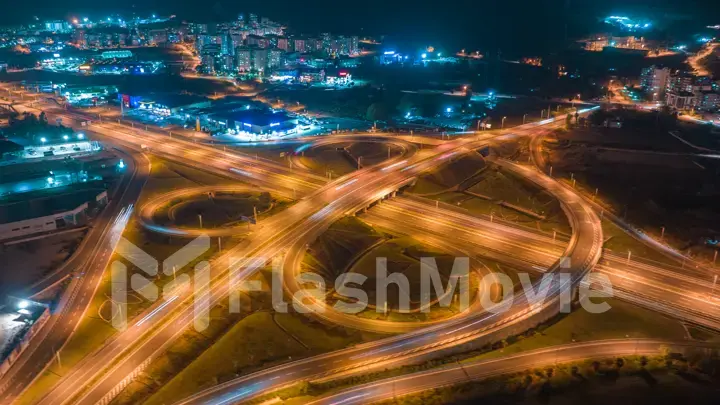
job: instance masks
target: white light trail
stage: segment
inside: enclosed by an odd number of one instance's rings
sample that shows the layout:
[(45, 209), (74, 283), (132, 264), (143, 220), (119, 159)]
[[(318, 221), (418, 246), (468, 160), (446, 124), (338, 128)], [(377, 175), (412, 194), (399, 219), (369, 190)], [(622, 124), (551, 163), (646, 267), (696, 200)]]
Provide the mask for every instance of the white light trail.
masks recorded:
[(400, 165), (407, 163), (407, 160), (403, 160), (403, 161), (398, 162), (388, 166), (382, 169), (383, 172), (385, 172)]
[(135, 326), (140, 326), (155, 315), (174, 301), (180, 296), (173, 296), (170, 298), (139, 321), (137, 322)]

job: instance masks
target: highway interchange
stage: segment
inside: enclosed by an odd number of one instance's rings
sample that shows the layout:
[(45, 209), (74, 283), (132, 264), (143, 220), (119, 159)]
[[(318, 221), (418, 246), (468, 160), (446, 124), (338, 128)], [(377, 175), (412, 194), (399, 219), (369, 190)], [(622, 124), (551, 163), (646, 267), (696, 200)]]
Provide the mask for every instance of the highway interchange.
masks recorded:
[[(285, 274), (294, 274), (306, 246), (340, 217), (356, 213), (408, 184), (421, 173), (444, 163), (450, 158), (471, 152), (498, 140), (498, 135), (474, 135), (448, 141), (432, 149), (417, 150), (395, 157), (378, 166), (363, 168), (333, 181), (254, 157), (155, 133), (131, 129), (118, 123), (92, 123), (90, 130), (100, 139), (106, 138), (124, 147), (151, 153), (256, 185), (289, 198), (300, 198), (296, 204), (256, 226), (248, 236), (249, 243), (226, 252), (213, 260), (210, 270), (213, 280), (247, 278), (255, 270), (247, 263), (231, 266), (225, 265), (232, 256), (284, 257)], [(685, 275), (677, 269), (637, 262), (623, 263), (622, 259), (607, 253), (602, 257), (602, 228), (591, 204), (565, 186), (536, 170), (510, 162), (497, 162), (551, 192), (561, 203), (571, 222), (573, 234), (569, 241), (554, 241), (547, 235), (434, 207), (404, 198), (390, 199), (364, 214), (364, 219), (410, 234), (432, 245), (442, 244), (442, 235), (461, 233), (456, 246), (479, 257), (485, 257), (535, 272), (557, 271), (572, 273), (575, 286), (593, 267), (612, 277), (632, 299), (640, 284), (651, 293), (646, 300), (672, 308), (691, 305), (715, 323), (717, 306), (701, 293), (696, 298), (666, 286), (681, 283), (703, 288), (709, 286), (707, 277)], [(328, 311), (321, 315), (327, 320), (358, 329), (395, 332), (404, 334), (337, 352), (289, 363), (235, 380), (194, 396), (187, 403), (227, 404), (250, 398), (291, 383), (339, 372), (356, 372), (437, 356), (439, 352), (479, 338), (495, 336), (505, 328), (542, 312), (520, 300), (500, 319), (486, 313), (471, 311), (441, 323), (423, 328), (399, 326), (383, 321), (367, 321)], [(158, 314), (142, 324), (130, 325), (67, 374), (40, 403), (107, 403), (154, 357), (158, 355), (193, 322), (194, 314), (188, 303), (193, 297), (183, 291), (176, 298), (159, 302), (141, 314)], [(21, 366), (4, 394), (11, 398), (18, 395), (38, 372), (38, 365), (48, 363), (40, 357), (33, 367)], [(83, 302), (68, 302), (69, 307), (75, 308), (74, 317), (58, 318), (64, 332), (58, 333), (65, 341), (78, 321)], [(87, 271), (79, 283), (84, 291), (95, 291), (99, 275), (107, 265), (107, 261), (91, 266), (93, 277)], [(529, 137), (558, 123), (550, 121), (516, 128), (506, 132)], [(211, 305), (226, 298), (229, 291), (228, 283), (213, 282), (207, 295)], [(48, 109), (48, 113), (77, 124), (87, 118), (72, 112)], [(412, 226), (404, 215), (409, 215), (432, 226)], [(570, 267), (558, 268), (560, 257), (570, 257)], [(120, 202), (130, 207), (133, 194), (126, 192)], [(556, 289), (546, 306), (555, 305), (561, 289)], [(288, 281), (286, 288), (292, 293), (299, 288)], [(384, 138), (373, 133), (373, 140)], [(147, 178), (145, 172), (136, 178)], [(49, 347), (44, 340), (40, 347)]]

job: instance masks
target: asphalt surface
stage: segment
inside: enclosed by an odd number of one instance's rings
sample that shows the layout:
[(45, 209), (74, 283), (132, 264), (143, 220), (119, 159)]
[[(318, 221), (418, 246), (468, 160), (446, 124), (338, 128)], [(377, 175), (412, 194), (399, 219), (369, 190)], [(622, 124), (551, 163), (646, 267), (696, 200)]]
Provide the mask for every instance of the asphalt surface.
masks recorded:
[[(0, 389), (3, 404), (9, 403), (21, 393), (44, 369), (46, 365), (52, 361), (56, 350), (60, 350), (77, 327), (93, 297), (102, 275), (111, 257), (115, 241), (124, 228), (122, 222), (127, 220), (128, 210), (137, 199), (149, 175), (149, 163), (142, 154), (133, 153), (134, 161), (128, 161), (128, 174), (123, 177), (108, 205), (94, 222), (85, 238), (88, 242), (84, 243), (63, 267), (72, 270), (73, 279), (47, 324), (33, 341), (33, 346), (27, 349), (2, 379)], [(54, 282), (54, 278), (48, 279), (48, 283)], [(59, 272), (54, 277), (61, 277)]]
[(386, 379), (340, 391), (308, 403), (308, 405), (340, 405), (365, 404), (388, 400), (429, 390), (533, 369), (586, 360), (611, 358), (632, 355), (656, 355), (661, 353), (661, 348), (666, 347), (670, 349), (703, 348), (715, 348), (716, 345), (702, 344), (694, 342), (679, 342), (656, 340), (640, 339), (636, 340), (615, 340), (590, 342), (551, 347), (526, 352), (516, 355), (496, 359), (464, 363)]
[[(419, 153), (418, 162), (404, 168), (397, 166), (385, 173), (381, 167), (350, 174), (355, 182), (341, 184), (335, 188), (326, 187), (315, 193), (312, 200), (319, 200), (320, 205), (313, 206), (307, 198), (287, 210), (287, 215), (295, 219), (307, 217), (306, 223), (298, 227), (285, 230), (285, 235), (279, 239), (287, 245), (286, 239), (298, 241), (307, 235), (319, 234), (333, 221), (389, 193), (422, 171), (439, 163), (456, 153), (464, 153), (464, 146), (474, 147), (472, 140), (464, 140), (440, 146), (431, 152)], [(146, 360), (161, 352), (167, 343), (183, 331), (182, 326), (192, 324), (192, 314), (181, 309), (174, 313), (185, 299), (176, 299), (158, 305), (147, 310), (157, 314), (158, 308), (164, 313), (172, 314), (171, 319), (161, 319), (161, 314), (152, 320), (128, 329), (107, 345), (89, 361), (80, 364), (67, 380), (88, 381), (90, 376), (102, 374), (103, 378), (91, 389), (87, 391), (81, 402), (104, 402), (108, 392), (113, 393), (120, 389), (137, 370), (142, 367)], [(213, 158), (217, 150), (203, 150), (199, 154), (195, 144), (184, 141), (170, 142), (163, 136), (156, 140), (155, 136), (144, 134), (142, 139), (134, 139), (147, 147), (150, 138), (154, 143), (150, 147), (154, 153), (176, 153), (186, 161), (194, 161), (204, 168)], [(267, 243), (279, 233), (272, 230), (278, 222), (288, 225), (281, 213), (259, 228), (256, 240), (265, 241), (257, 250), (247, 248), (257, 256), (271, 257), (281, 250), (282, 243)], [(44, 399), (43, 403), (55, 403), (86, 387), (67, 382), (62, 384)], [(100, 124), (92, 128), (129, 141), (134, 137), (123, 128), (115, 129), (114, 124)], [(266, 168), (257, 168), (249, 164), (241, 169), (252, 168), (251, 175), (245, 177), (261, 178), (268, 175)], [(227, 291), (222, 286), (212, 290), (210, 302), (217, 302), (225, 296)], [(235, 168), (234, 156), (218, 157), (219, 163), (228, 169)], [(122, 350), (139, 341), (143, 343), (135, 347), (129, 355)], [(110, 371), (106, 370), (108, 364), (113, 364)], [(294, 228), (300, 235), (293, 235)], [(491, 322), (495, 327), (500, 325), (495, 322)], [(159, 328), (155, 323), (163, 323)], [(362, 176), (362, 181), (355, 180)], [(229, 158), (231, 162), (222, 161)], [(392, 177), (398, 178), (394, 183)], [(585, 263), (585, 259), (577, 263)]]
[[(324, 179), (314, 184), (306, 179), (297, 179), (280, 168), (254, 163), (252, 158), (223, 153), (215, 149), (202, 147), (187, 141), (131, 130), (115, 124), (93, 124), (93, 130), (163, 155), (205, 168), (212, 162), (212, 169), (231, 173), (252, 181), (295, 193), (301, 187), (306, 196), (297, 204), (259, 225), (247, 245), (222, 257), (242, 253), (243, 257), (256, 256), (271, 257), (279, 253), (287, 253), (286, 258), (304, 249), (304, 245), (322, 232), (334, 221), (391, 193), (426, 169), (437, 166), (453, 155), (486, 145), (493, 136), (479, 136), (451, 141), (430, 151), (422, 151), (409, 160), (391, 159), (386, 166), (364, 169), (317, 189)], [(171, 297), (149, 309), (150, 318), (131, 326), (68, 374), (42, 403), (60, 403), (80, 393), (79, 403), (107, 403), (151, 359), (158, 354), (193, 321), (194, 314), (190, 306), (181, 306), (193, 297), (181, 290), (176, 297)], [(470, 340), (480, 335), (522, 320), (537, 310), (520, 299), (503, 318), (484, 314), (450, 321), (437, 326), (351, 349), (361, 351), (356, 355), (343, 351), (306, 360), (316, 362), (310, 373), (320, 374), (344, 368), (362, 368), (413, 353), (430, 356), (436, 348)], [(570, 216), (575, 233), (570, 242), (570, 266), (559, 270), (573, 273), (573, 285), (589, 270), (599, 257), (602, 238), (598, 219), (579, 197), (567, 190), (561, 190), (556, 182), (531, 169), (506, 162), (509, 167), (544, 188), (549, 188), (562, 201)], [(210, 399), (224, 401), (229, 394), (232, 401), (246, 398), (258, 392), (247, 379), (239, 379), (210, 392)], [(282, 366), (295, 371), (271, 369), (246, 377), (259, 379), (267, 383), (297, 374), (307, 377), (303, 361)], [(227, 283), (213, 283), (207, 295), (211, 305), (223, 299), (228, 293)], [(231, 279), (247, 277), (254, 269), (239, 268), (230, 270)], [(211, 266), (213, 280), (225, 275), (225, 266)], [(530, 133), (537, 130), (538, 124), (515, 130)], [(565, 286), (559, 286), (550, 293), (555, 298)], [(264, 388), (277, 386), (274, 382)]]

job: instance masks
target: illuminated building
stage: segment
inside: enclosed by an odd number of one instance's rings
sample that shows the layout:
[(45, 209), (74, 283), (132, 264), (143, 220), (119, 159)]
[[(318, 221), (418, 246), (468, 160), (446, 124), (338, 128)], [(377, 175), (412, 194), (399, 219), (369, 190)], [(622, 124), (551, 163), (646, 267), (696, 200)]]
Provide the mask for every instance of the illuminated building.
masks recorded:
[(80, 225), (87, 224), (89, 208), (97, 209), (108, 203), (107, 191), (98, 192), (97, 185), (88, 183), (68, 188), (62, 195), (45, 195), (27, 200), (23, 199), (14, 205), (12, 210), (6, 210), (0, 220), (0, 240), (23, 237), (40, 233), (47, 233)]
[(185, 111), (193, 109), (198, 109), (210, 107), (210, 100), (204, 97), (185, 94), (154, 94), (147, 96), (133, 96), (121, 93), (118, 97), (124, 105), (130, 108), (137, 108), (151, 112), (158, 115), (168, 116), (173, 115), (181, 115)]
[(317, 83), (325, 81), (325, 71), (322, 69), (318, 70), (305, 70), (300, 73), (298, 78), (300, 82), (307, 83)]
[(68, 22), (60, 20), (51, 21), (45, 22), (45, 30), (53, 32), (68, 32), (72, 31), (72, 26)]
[(78, 86), (76, 87), (65, 87), (60, 93), (71, 105), (81, 104), (85, 105), (90, 104), (96, 105), (99, 100), (105, 99), (109, 96), (118, 92), (117, 86)]
[(309, 38), (305, 40), (305, 48), (304, 52), (310, 52), (321, 51), (324, 47), (324, 43), (322, 39), (314, 38)]
[(352, 81), (352, 75), (348, 71), (344, 70), (339, 70), (335, 72), (326, 73), (325, 80), (327, 84), (334, 85), (343, 85), (347, 84)]
[(232, 53), (234, 56), (235, 49), (243, 45), (244, 41), (244, 36), (242, 32), (238, 30), (232, 30), (229, 32), (230, 42), (230, 46), (232, 46)]
[(221, 45), (216, 43), (212, 43), (204, 45), (201, 54), (201, 58), (202, 64), (206, 66), (210, 71), (215, 71), (215, 65), (216, 57), (221, 54)]
[(692, 90), (694, 92), (706, 92), (714, 90), (714, 84), (711, 77), (707, 76), (694, 76)]
[(666, 104), (670, 107), (677, 110), (689, 110), (694, 108), (698, 103), (698, 97), (693, 93), (682, 91), (680, 92), (668, 92), (666, 95)]
[(291, 117), (282, 112), (263, 111), (255, 110), (238, 110), (240, 111), (226, 112), (211, 115), (208, 120), (235, 133), (240, 133), (244, 132), (254, 134), (271, 134), (275, 133), (279, 135), (294, 133), (298, 124), (297, 118)]
[(692, 75), (688, 73), (679, 73), (669, 77), (667, 84), (667, 89), (669, 92), (673, 92), (677, 93), (682, 92), (692, 92), (694, 79)]
[(266, 67), (268, 66), (268, 49), (252, 49), (251, 54), (251, 67), (256, 71), (260, 72), (264, 72)]
[(248, 46), (256, 46), (259, 48), (268, 48), (269, 46), (269, 41), (267, 38), (257, 35), (251, 34), (253, 35), (248, 35), (246, 39), (246, 42)]
[(277, 67), (281, 65), (281, 59), (283, 52), (282, 50), (276, 49), (270, 49), (267, 53), (267, 68), (270, 69)]
[(224, 55), (234, 55), (234, 50), (235, 48), (233, 42), (233, 38), (230, 32), (225, 32), (221, 37), (221, 54)]
[(654, 65), (642, 70), (640, 79), (641, 87), (651, 96), (653, 101), (657, 101), (662, 99), (666, 89), (670, 75), (670, 69), (666, 67), (661, 68)]
[(149, 31), (149, 35), (150, 43), (159, 45), (164, 44), (168, 42), (168, 35), (167, 30), (163, 29), (154, 29), (156, 30), (151, 30)]
[(198, 35), (198, 38), (195, 44), (196, 49), (198, 53), (202, 53), (205, 47), (209, 45), (220, 45), (221, 47), (223, 41), (221, 36), (211, 35), (201, 34), (203, 35)]
[(287, 51), (289, 50), (289, 42), (287, 38), (283, 37), (279, 37), (277, 40), (276, 48), (281, 49)]
[(243, 71), (248, 71), (252, 68), (251, 59), (252, 61), (251, 50), (243, 47), (237, 47), (235, 53), (235, 66), (238, 70)]
[(132, 75), (144, 75), (157, 73), (158, 70), (164, 66), (161, 62), (144, 62), (118, 61), (114, 59), (110, 60), (105, 60), (95, 61), (81, 65), (77, 68), (82, 72), (89, 74), (108, 74), (123, 75), (127, 74)]
[(697, 108), (701, 110), (712, 112), (720, 110), (720, 94), (712, 91), (702, 91), (697, 93), (698, 99)]
[(116, 50), (112, 51), (105, 51), (101, 53), (100, 57), (103, 59), (114, 59), (131, 58), (133, 55), (131, 51), (127, 50)]
[(356, 36), (352, 36), (348, 38), (348, 45), (349, 55), (355, 55), (359, 53), (359, 38)]
[(295, 39), (291, 42), (293, 43), (292, 49), (296, 52), (298, 52), (302, 53), (306, 52), (306, 41), (303, 39)]

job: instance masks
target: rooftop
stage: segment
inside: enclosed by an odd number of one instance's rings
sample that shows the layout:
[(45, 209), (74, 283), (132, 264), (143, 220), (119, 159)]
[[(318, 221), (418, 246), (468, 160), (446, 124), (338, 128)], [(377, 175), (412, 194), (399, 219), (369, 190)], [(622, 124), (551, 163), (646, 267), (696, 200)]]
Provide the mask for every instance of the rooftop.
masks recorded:
[(16, 194), (11, 197), (3, 199), (0, 206), (0, 224), (15, 222), (33, 218), (41, 217), (72, 210), (89, 201), (94, 201), (96, 196), (105, 190), (101, 180), (97, 182), (79, 183), (68, 186), (41, 190), (20, 194)]
[(174, 108), (186, 106), (210, 101), (205, 97), (187, 94), (150, 94), (150, 95), (142, 97), (142, 102), (150, 102), (152, 101), (170, 108)]
[(223, 112), (213, 115), (213, 119), (225, 119), (237, 122), (245, 123), (263, 127), (268, 126), (273, 123), (281, 123), (294, 119), (283, 112), (273, 112), (265, 110), (243, 110), (228, 112)]

